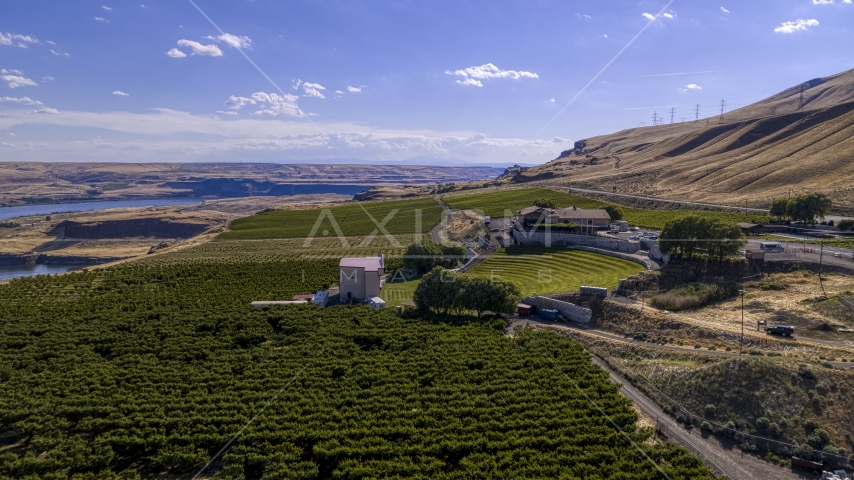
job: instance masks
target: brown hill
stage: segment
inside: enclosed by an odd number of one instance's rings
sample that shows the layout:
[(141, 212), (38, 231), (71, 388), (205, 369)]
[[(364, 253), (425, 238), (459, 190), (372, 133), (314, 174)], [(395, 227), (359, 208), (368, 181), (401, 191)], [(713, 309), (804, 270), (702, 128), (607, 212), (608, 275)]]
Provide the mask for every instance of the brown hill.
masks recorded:
[(803, 84), (803, 102), (800, 85), (725, 115), (725, 123), (719, 125), (718, 118), (698, 122), (630, 129), (577, 142), (574, 149), (546, 164), (526, 170), (509, 180), (514, 182), (541, 181), (578, 187), (679, 199), (765, 207), (771, 198), (810, 191), (829, 193), (838, 207), (854, 209), (854, 69), (840, 74), (812, 80)]

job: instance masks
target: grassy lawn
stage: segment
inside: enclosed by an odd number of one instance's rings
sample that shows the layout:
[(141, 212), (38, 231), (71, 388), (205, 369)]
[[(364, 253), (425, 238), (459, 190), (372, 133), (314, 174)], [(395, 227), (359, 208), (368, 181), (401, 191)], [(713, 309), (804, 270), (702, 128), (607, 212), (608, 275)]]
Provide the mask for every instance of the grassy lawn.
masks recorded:
[[(442, 207), (432, 198), (421, 199), (386, 202), (371, 202), (338, 206), (325, 209), (270, 211), (235, 220), (230, 224), (230, 230), (219, 235), (219, 240), (238, 240), (282, 238), (333, 237), (337, 235), (348, 236), (359, 236), (370, 235), (376, 230), (381, 237), (384, 233), (378, 229), (377, 224), (381, 224), (391, 235), (421, 232), (427, 233), (441, 221)], [(420, 230), (418, 223), (420, 214)]]
[[(443, 197), (443, 201), (453, 209), (473, 209), (483, 211), (485, 215), (496, 217), (504, 217), (508, 211), (514, 214), (518, 210), (532, 205), (534, 200), (543, 198), (555, 201), (558, 208), (565, 208), (571, 206), (587, 209), (594, 209), (602, 207), (608, 203), (592, 199), (541, 188), (530, 188), (532, 189), (514, 190), (461, 196)], [(624, 213), (624, 220), (628, 221), (633, 225), (654, 229), (661, 229), (668, 220), (677, 219), (690, 215), (696, 215), (731, 222), (744, 222), (763, 223), (769, 221), (768, 217), (760, 215), (748, 215), (732, 212), (682, 210), (648, 210), (625, 207), (620, 207)]]
[(576, 291), (581, 285), (610, 288), (617, 286), (619, 280), (646, 270), (640, 264), (622, 259), (583, 251), (529, 246), (518, 246), (505, 249), (500, 249), (471, 271), (472, 274), (512, 281), (518, 285), (524, 295)]

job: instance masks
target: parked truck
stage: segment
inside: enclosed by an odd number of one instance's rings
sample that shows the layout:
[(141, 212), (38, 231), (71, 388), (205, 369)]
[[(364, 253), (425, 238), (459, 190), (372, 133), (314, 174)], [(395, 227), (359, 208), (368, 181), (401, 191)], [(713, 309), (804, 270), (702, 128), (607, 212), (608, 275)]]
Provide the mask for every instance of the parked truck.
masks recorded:
[(794, 326), (773, 325), (775, 326), (768, 326), (766, 329), (766, 333), (771, 334), (775, 334), (785, 336), (790, 336), (794, 334), (795, 328)]

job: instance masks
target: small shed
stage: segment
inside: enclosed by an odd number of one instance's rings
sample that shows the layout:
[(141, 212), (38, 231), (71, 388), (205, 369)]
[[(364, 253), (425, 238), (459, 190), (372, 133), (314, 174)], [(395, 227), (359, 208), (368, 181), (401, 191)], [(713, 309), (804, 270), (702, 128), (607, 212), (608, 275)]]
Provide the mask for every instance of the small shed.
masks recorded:
[(386, 302), (382, 299), (379, 297), (373, 297), (369, 299), (369, 304), (372, 310), (378, 310), (386, 307)]
[(301, 294), (299, 295), (295, 295), (292, 299), (292, 301), (297, 301), (302, 300), (307, 301), (311, 301), (315, 294)]
[(555, 321), (559, 314), (558, 310), (548, 309), (539, 309), (539, 317), (542, 319)]
[(534, 315), (537, 313), (537, 307), (535, 306), (522, 303), (517, 305), (517, 312), (519, 317), (526, 317)]

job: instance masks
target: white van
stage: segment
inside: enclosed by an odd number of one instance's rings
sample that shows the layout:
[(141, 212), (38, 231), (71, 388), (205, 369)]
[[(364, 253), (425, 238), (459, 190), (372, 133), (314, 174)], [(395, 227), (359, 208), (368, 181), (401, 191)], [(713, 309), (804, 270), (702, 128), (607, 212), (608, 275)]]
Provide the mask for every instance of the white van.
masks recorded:
[(760, 242), (760, 249), (764, 251), (783, 251), (783, 245), (779, 242)]

